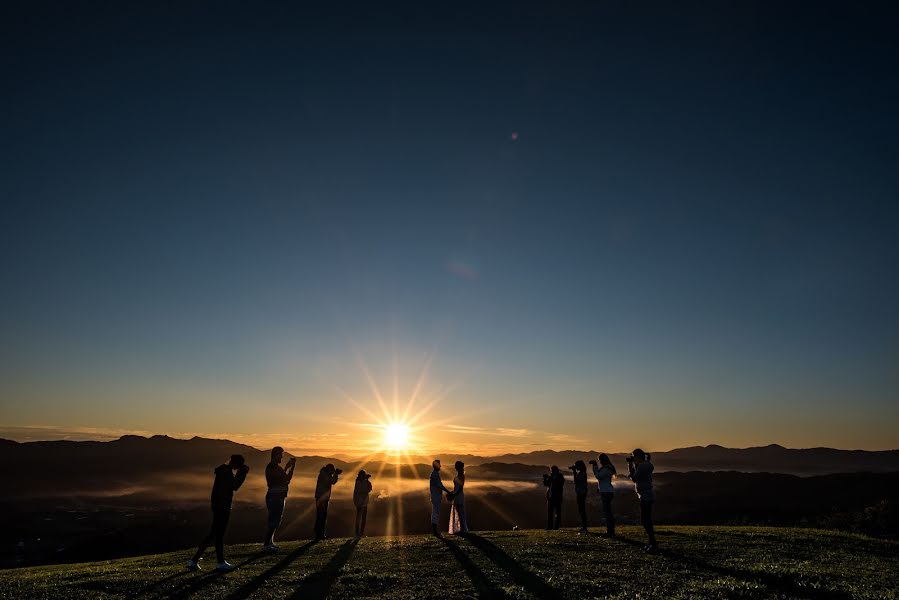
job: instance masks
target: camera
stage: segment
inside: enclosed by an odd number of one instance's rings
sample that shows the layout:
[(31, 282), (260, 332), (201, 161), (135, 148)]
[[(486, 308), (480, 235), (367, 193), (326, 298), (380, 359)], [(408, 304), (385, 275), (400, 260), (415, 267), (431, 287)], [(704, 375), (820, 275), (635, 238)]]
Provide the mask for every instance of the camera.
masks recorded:
[(628, 463), (632, 463), (634, 461), (634, 457), (632, 456), (628, 456), (627, 455), (626, 460)]
[(551, 479), (551, 475), (549, 474), (543, 474), (543, 477), (544, 485), (549, 485), (550, 479)]
[(577, 470), (577, 466), (576, 465), (572, 465), (568, 467), (569, 469), (570, 470), (575, 471)]
[(339, 468), (335, 468), (335, 472), (338, 476), (339, 475), (343, 472), (343, 470)]
[(597, 461), (595, 460), (591, 460), (587, 462), (592, 465), (596, 465), (597, 463)]

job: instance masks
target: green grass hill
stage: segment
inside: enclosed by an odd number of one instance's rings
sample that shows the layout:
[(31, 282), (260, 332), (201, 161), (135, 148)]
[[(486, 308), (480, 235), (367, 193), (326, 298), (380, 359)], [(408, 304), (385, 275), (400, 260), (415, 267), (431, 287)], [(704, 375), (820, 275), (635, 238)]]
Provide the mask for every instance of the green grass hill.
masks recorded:
[(569, 529), (555, 532), (533, 531), (479, 532), (464, 538), (449, 537), (443, 540), (428, 536), (328, 540), (317, 543), (304, 541), (284, 543), (278, 555), (261, 555), (255, 545), (229, 546), (226, 557), (240, 569), (226, 574), (214, 573), (214, 552), (208, 552), (202, 572), (190, 573), (183, 568), (191, 550), (93, 563), (0, 570), (0, 598), (212, 598), (229, 599), (252, 598), (475, 598), (782, 598), (827, 599), (858, 598), (899, 598), (899, 542), (877, 540), (850, 534), (808, 529), (741, 527), (660, 527), (658, 536), (662, 552), (652, 556), (642, 553), (643, 533), (638, 527), (621, 527), (619, 539), (608, 539), (596, 532), (579, 536)]

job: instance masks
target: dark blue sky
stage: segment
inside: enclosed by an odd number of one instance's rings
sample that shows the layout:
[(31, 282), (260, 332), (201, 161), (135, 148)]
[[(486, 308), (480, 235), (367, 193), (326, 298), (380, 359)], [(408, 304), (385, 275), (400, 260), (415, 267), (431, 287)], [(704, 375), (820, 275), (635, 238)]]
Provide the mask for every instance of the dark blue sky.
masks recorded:
[(0, 417), (8, 425), (261, 435), (291, 431), (310, 446), (335, 425), (320, 415), (354, 412), (335, 387), (368, 404), (360, 362), (387, 388), (395, 362), (403, 399), (429, 354), (431, 390), (454, 389), (429, 416), (503, 442), (502, 428), (527, 430), (519, 446), (659, 447), (697, 443), (898, 447), (899, 397), (899, 12), (888, 3), (587, 3), (395, 4), (210, 3), (203, 8), (60, 2), (3, 6), (2, 18), (0, 293)]

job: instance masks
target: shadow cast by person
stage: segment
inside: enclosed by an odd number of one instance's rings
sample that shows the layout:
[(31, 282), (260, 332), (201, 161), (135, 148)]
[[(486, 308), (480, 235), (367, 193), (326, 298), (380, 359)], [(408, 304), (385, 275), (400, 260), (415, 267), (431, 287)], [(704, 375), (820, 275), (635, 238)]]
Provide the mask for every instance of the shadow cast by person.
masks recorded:
[[(808, 600), (846, 600), (852, 597), (851, 594), (829, 590), (816, 589), (803, 585), (792, 576), (738, 569), (714, 564), (697, 557), (689, 556), (670, 549), (658, 549), (653, 556), (669, 559), (700, 571), (705, 571), (751, 583), (762, 584), (770, 590), (786, 596)], [(641, 549), (646, 545), (640, 541), (620, 536), (615, 536), (615, 541)]]
[(132, 594), (129, 594), (125, 597), (132, 598), (143, 598), (148, 597), (154, 594), (167, 583), (180, 579), (187, 575), (190, 572), (186, 570), (179, 570), (178, 572), (171, 574), (156, 581), (150, 583), (140, 590)]
[(339, 577), (343, 568), (349, 560), (359, 540), (353, 539), (342, 544), (337, 552), (321, 570), (307, 577), (289, 598), (294, 599), (321, 599), (326, 598), (331, 588)]
[[(228, 571), (222, 571), (215, 570), (200, 575), (196, 579), (186, 582), (180, 587), (165, 595), (165, 597), (178, 599), (189, 597), (201, 590), (212, 583), (219, 578), (228, 574)], [(259, 559), (266, 555), (264, 552), (257, 552), (247, 558), (234, 566), (238, 569)]]
[(508, 596), (500, 589), (493, 584), (480, 567), (477, 566), (471, 559), (455, 542), (450, 540), (445, 537), (440, 537), (440, 541), (445, 545), (462, 567), (475, 589), (478, 598), (507, 598)]
[(267, 581), (277, 575), (292, 563), (298, 558), (310, 550), (317, 542), (314, 540), (310, 540), (286, 555), (277, 563), (259, 575), (242, 585), (227, 597), (228, 600), (235, 600), (247, 598)]
[(474, 533), (468, 533), (465, 540), (483, 553), (500, 568), (506, 571), (516, 584), (521, 586), (530, 593), (540, 598), (561, 599), (562, 593), (548, 584), (536, 574), (530, 571), (510, 556), (503, 550), (488, 540)]
[(689, 556), (670, 550), (662, 550), (657, 554), (698, 570), (710, 571), (718, 575), (731, 577), (747, 582), (760, 584), (781, 595), (808, 600), (850, 600), (854, 595), (845, 592), (822, 589), (815, 589), (801, 583), (795, 576), (778, 574), (740, 569), (713, 564), (696, 557)]

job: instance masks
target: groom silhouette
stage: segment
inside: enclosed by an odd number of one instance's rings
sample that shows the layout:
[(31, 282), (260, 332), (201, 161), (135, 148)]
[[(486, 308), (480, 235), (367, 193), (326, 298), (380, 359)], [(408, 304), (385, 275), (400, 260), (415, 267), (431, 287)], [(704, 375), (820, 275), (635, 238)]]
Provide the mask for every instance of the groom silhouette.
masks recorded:
[(432, 507), (431, 521), (433, 534), (438, 537), (441, 537), (438, 528), (438, 523), (443, 493), (452, 494), (443, 484), (440, 476), (441, 464), (440, 459), (435, 459), (432, 463), (433, 470), (430, 476), (430, 492)]

